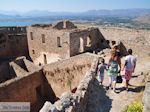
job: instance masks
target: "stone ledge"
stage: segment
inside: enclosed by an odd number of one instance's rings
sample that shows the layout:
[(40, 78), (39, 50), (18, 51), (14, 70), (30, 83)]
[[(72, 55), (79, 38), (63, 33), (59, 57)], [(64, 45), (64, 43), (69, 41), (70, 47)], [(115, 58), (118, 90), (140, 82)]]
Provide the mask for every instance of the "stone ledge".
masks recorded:
[[(150, 81), (148, 81), (146, 85), (143, 97), (142, 101), (143, 99), (143, 106), (144, 104), (143, 108), (143, 112), (150, 112)], [(150, 80), (150, 75), (149, 78)]]

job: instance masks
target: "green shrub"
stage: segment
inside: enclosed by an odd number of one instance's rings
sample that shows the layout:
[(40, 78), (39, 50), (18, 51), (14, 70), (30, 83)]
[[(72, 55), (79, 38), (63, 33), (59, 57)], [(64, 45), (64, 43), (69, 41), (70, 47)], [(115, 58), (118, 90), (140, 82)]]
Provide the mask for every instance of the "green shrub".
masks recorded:
[(129, 105), (128, 106), (124, 112), (142, 112), (143, 108), (143, 106), (142, 102), (134, 102)]
[(71, 81), (68, 77), (67, 82), (68, 87), (69, 85), (70, 91), (71, 89)]

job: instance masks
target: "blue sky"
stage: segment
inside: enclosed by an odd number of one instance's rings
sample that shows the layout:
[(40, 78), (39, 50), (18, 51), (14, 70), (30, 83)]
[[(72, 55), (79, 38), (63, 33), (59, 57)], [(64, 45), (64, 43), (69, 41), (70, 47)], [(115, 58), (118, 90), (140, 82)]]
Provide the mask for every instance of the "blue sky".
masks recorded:
[(19, 11), (24, 12), (32, 10), (42, 10), (55, 11), (59, 11), (76, 12), (82, 12), (84, 11), (96, 9), (96, 10), (101, 9), (117, 9), (140, 8), (150, 8), (150, 0), (0, 0), (0, 10)]

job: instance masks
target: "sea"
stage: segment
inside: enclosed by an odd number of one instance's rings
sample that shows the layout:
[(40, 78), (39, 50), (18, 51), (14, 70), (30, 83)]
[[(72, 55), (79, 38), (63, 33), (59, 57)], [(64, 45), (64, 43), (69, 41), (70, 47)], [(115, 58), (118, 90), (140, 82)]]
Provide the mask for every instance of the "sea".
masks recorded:
[(47, 22), (0, 22), (0, 27), (5, 26), (24, 26), (36, 24), (51, 24)]

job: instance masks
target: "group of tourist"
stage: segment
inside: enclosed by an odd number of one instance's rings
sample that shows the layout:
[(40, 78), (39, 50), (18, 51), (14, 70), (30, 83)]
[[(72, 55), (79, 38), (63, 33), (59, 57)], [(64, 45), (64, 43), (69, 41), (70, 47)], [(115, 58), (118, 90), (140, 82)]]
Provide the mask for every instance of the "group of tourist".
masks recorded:
[[(98, 70), (97, 73), (100, 86), (101, 85), (103, 84), (104, 76), (104, 70), (107, 70), (108, 72), (109, 80), (109, 84), (107, 88), (109, 89), (113, 89), (115, 93), (116, 91), (116, 83), (118, 74), (120, 74), (120, 72), (125, 70), (124, 75), (125, 75), (126, 85), (126, 89), (128, 92), (128, 88), (129, 82), (131, 78), (133, 72), (134, 72), (136, 65), (136, 60), (135, 56), (132, 55), (132, 49), (130, 49), (128, 50), (128, 54), (125, 58), (125, 63), (123, 67), (123, 69), (121, 69), (121, 61), (120, 52), (117, 52), (119, 51), (115, 48), (114, 47), (111, 51), (110, 55), (111, 53), (111, 56), (109, 58), (108, 63), (106, 66), (105, 61), (102, 57), (101, 62), (98, 66)], [(119, 70), (118, 68), (119, 65)]]

